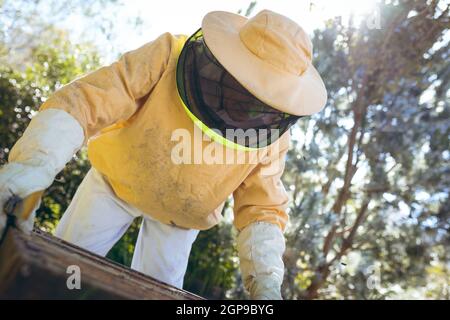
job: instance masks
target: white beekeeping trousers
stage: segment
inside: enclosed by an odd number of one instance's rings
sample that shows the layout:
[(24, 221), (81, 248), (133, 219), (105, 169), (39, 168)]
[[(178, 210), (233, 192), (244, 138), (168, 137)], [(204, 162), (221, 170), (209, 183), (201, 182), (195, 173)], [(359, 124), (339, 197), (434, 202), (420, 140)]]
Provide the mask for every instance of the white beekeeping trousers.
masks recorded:
[(132, 261), (131, 268), (174, 286), (182, 288), (185, 273), (192, 244), (196, 238), (199, 230), (187, 230), (160, 223), (132, 206), (117, 198), (107, 181), (98, 171), (92, 168), (81, 183), (73, 199), (56, 228), (56, 236), (99, 255), (105, 256), (112, 247), (123, 235), (136, 217), (143, 216), (144, 218), (139, 233)]

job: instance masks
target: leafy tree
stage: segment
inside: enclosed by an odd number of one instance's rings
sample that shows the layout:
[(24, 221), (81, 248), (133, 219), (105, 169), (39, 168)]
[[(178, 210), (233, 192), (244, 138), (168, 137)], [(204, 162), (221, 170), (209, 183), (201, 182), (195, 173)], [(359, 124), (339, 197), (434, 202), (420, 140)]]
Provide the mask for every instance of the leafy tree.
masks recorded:
[[(22, 134), (33, 115), (49, 95), (64, 84), (81, 75), (98, 67), (99, 63), (99, 58), (92, 48), (84, 46), (73, 46), (65, 39), (64, 34), (60, 32), (60, 38), (56, 39), (53, 43), (43, 44), (33, 50), (33, 60), (22, 72), (3, 65), (0, 69), (0, 164), (6, 163), (8, 154), (11, 147)], [(58, 176), (55, 183), (48, 189), (43, 199), (44, 204), (39, 210), (37, 215), (38, 225), (48, 231), (53, 231), (56, 223), (67, 206), (75, 191), (90, 166), (87, 160), (85, 151), (80, 151)]]
[[(94, 42), (98, 44), (97, 48), (103, 55), (112, 53), (119, 54), (116, 50), (117, 44), (112, 45), (119, 28), (125, 24), (133, 24), (137, 33), (142, 23), (141, 16), (136, 16), (134, 20), (123, 17), (123, 7), (126, 3), (120, 0), (97, 0), (93, 1), (81, 0), (0, 0), (0, 62), (20, 68), (26, 62), (32, 60), (32, 51), (43, 43), (49, 43), (59, 38), (59, 32), (55, 33), (55, 27), (60, 29), (66, 21), (72, 19), (77, 26), (76, 30), (81, 32), (77, 35), (83, 43)], [(70, 34), (75, 33), (73, 29)]]
[[(448, 5), (443, 1), (397, 1), (381, 5), (382, 29), (370, 29), (364, 21), (357, 29), (338, 20), (330, 21), (326, 29), (317, 31), (314, 38), (319, 68), (328, 88), (329, 98), (326, 108), (308, 121), (300, 121), (298, 131), (305, 136), (306, 142), (297, 141), (290, 152), (285, 179), (293, 197), (286, 263), (287, 268), (285, 296), (291, 298), (382, 298), (400, 294), (423, 297), (448, 298), (448, 270), (449, 220), (449, 108), (449, 45), (443, 38), (449, 27)], [(432, 292), (425, 288), (433, 277), (436, 281)]]
[(235, 290), (240, 287), (240, 280), (238, 269), (238, 260), (234, 241), (235, 236), (232, 224), (227, 222), (224, 222), (211, 229), (199, 233), (190, 256), (187, 274), (185, 280), (185, 288), (192, 292), (196, 292), (208, 298), (217, 299), (221, 299), (235, 297), (244, 293)]

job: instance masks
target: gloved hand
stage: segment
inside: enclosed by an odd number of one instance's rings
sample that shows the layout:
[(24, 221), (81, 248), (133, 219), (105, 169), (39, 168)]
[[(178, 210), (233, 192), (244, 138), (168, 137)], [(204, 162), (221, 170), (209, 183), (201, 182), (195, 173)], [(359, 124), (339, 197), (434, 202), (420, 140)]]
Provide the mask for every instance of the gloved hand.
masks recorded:
[[(24, 198), (35, 191), (42, 190), (46, 187), (33, 183), (43, 181), (35, 178), (38, 176), (34, 172), (33, 167), (24, 165), (17, 163), (11, 163), (0, 168), (0, 233), (1, 236), (6, 225), (7, 217), (4, 208), (7, 201), (15, 195), (19, 196), (20, 198)], [(25, 221), (16, 220), (17, 226), (24, 231), (28, 232), (32, 230), (34, 218), (34, 212), (41, 202), (37, 202), (32, 213), (29, 218)]]
[[(6, 201), (14, 194), (23, 199), (34, 192), (43, 190), (50, 186), (57, 174), (65, 165), (84, 142), (84, 134), (79, 122), (65, 111), (56, 109), (47, 109), (37, 114), (32, 120), (22, 136), (11, 150), (9, 157), (9, 163), (0, 168), (0, 233), (1, 235), (6, 223), (6, 216), (3, 210)], [(18, 221), (19, 227), (28, 230), (32, 230), (34, 214), (26, 221)]]
[(281, 300), (281, 286), (284, 274), (284, 266), (282, 258), (285, 248), (285, 240), (281, 229), (276, 225), (264, 222), (257, 222), (249, 225), (240, 232), (237, 238), (237, 247), (240, 260), (240, 266), (245, 288), (250, 294), (250, 298), (256, 300)]

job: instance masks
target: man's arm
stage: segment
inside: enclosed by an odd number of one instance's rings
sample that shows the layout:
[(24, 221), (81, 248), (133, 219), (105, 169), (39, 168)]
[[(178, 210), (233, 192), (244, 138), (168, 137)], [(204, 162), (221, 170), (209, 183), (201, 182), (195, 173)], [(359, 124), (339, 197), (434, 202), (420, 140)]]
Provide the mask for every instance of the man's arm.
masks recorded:
[(157, 83), (166, 69), (175, 38), (170, 33), (165, 33), (153, 41), (135, 50), (124, 54), (120, 59), (109, 66), (101, 68), (96, 71), (74, 81), (60, 89), (54, 94), (41, 106), (40, 110), (55, 109), (64, 110), (76, 119), (83, 129), (86, 140), (102, 129), (120, 121), (129, 119), (138, 109)]
[(281, 299), (281, 286), (284, 274), (284, 265), (282, 259), (285, 248), (285, 240), (283, 234), (288, 218), (285, 211), (288, 203), (288, 197), (280, 179), (284, 170), (285, 158), (289, 144), (289, 134), (281, 137), (278, 143), (278, 151), (267, 159), (265, 163), (259, 164), (234, 193), (235, 210), (235, 218), (234, 223), (238, 230), (237, 245), (240, 261), (240, 266), (244, 285), (252, 299)]
[[(53, 181), (56, 175), (79, 149), (87, 139), (102, 129), (118, 121), (127, 119), (135, 113), (140, 105), (140, 100), (148, 95), (161, 77), (166, 68), (174, 39), (170, 34), (166, 33), (155, 40), (136, 50), (127, 53), (118, 61), (74, 81), (57, 91), (41, 106), (40, 111), (31, 121), (24, 133), (11, 150), (9, 157), (9, 163), (0, 169), (0, 232), (2, 231), (6, 220), (3, 210), (4, 204), (13, 194), (24, 198), (36, 191), (46, 189)], [(29, 223), (28, 228), (33, 226)]]

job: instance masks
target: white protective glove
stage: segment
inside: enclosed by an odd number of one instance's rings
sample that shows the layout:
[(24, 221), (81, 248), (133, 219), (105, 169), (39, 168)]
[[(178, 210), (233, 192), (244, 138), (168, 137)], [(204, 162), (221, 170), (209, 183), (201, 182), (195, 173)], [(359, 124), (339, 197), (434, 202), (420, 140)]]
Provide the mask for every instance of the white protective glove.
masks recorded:
[[(0, 168), (0, 234), (2, 234), (6, 223), (6, 216), (3, 209), (6, 202), (13, 194), (23, 199), (34, 192), (46, 189), (51, 185), (58, 172), (62, 170), (65, 165), (82, 145), (84, 141), (84, 135), (83, 130), (78, 121), (65, 111), (57, 109), (47, 109), (37, 114), (31, 121), (24, 133), (11, 150), (9, 157), (9, 163)], [(34, 214), (26, 221), (18, 221), (19, 227), (25, 230), (29, 231), (33, 228)]]
[(237, 247), (240, 260), (240, 268), (245, 288), (249, 293), (251, 299), (258, 300), (281, 300), (281, 286), (284, 274), (284, 264), (282, 258), (285, 248), (285, 241), (284, 236), (280, 228), (276, 225), (264, 222), (257, 222), (249, 225), (240, 232), (237, 238)]

